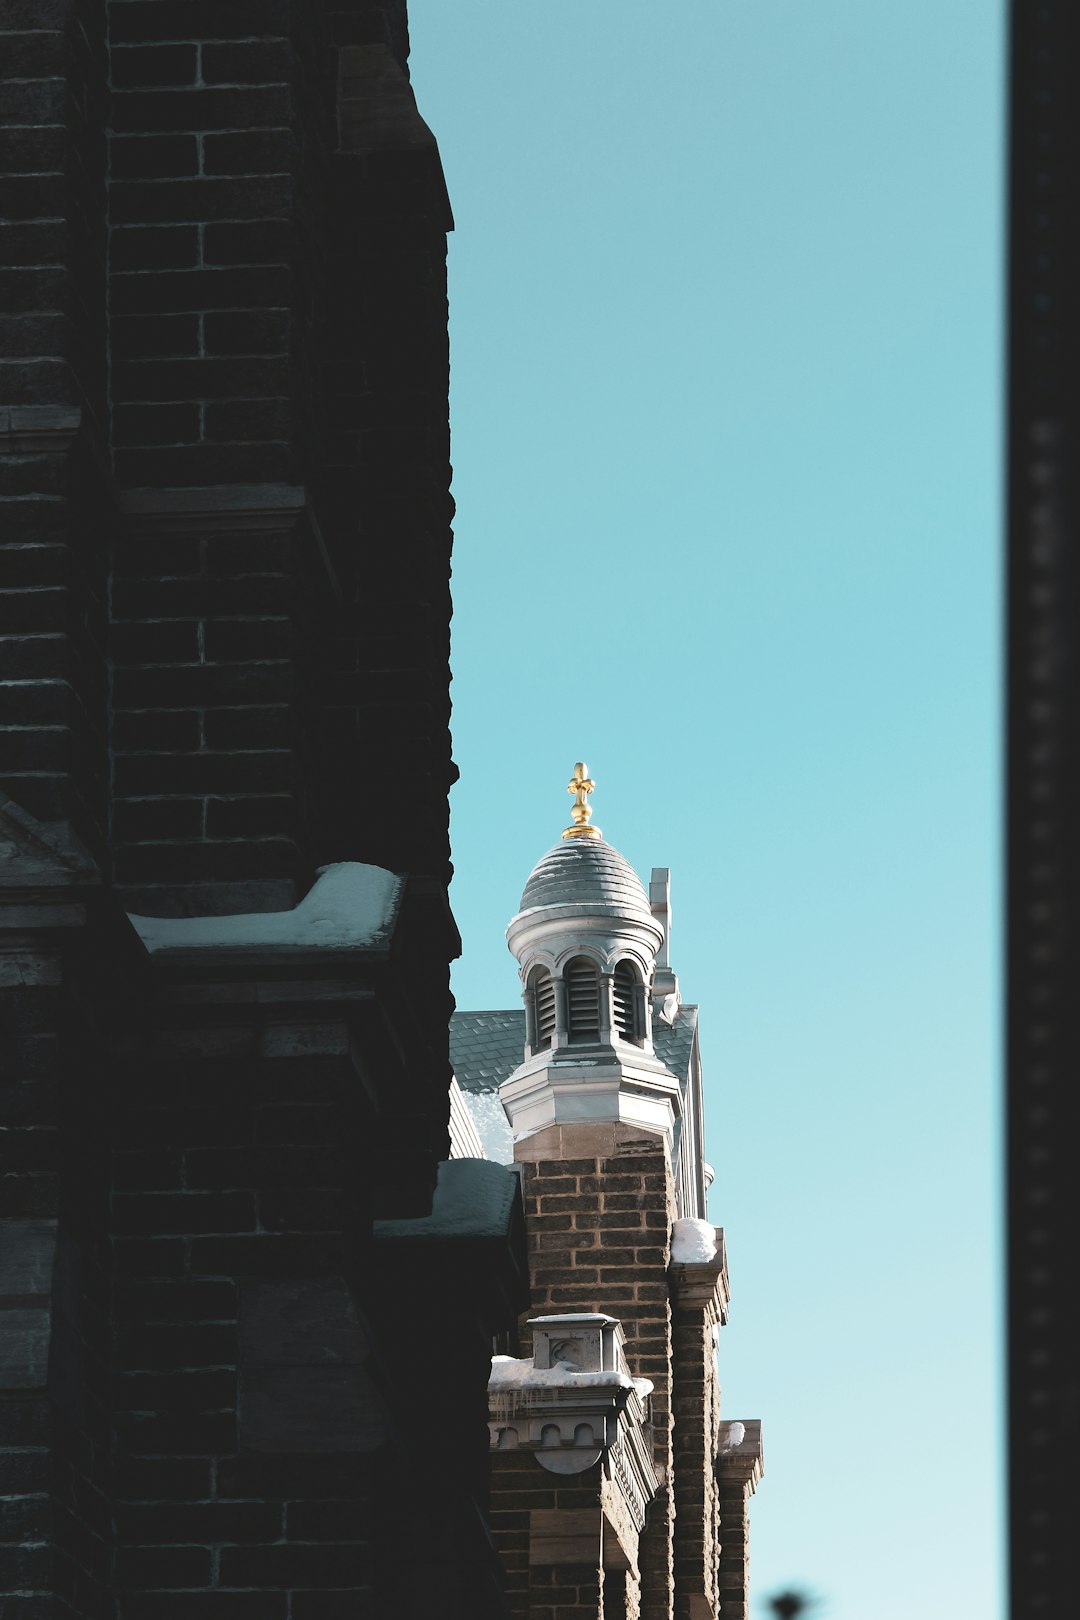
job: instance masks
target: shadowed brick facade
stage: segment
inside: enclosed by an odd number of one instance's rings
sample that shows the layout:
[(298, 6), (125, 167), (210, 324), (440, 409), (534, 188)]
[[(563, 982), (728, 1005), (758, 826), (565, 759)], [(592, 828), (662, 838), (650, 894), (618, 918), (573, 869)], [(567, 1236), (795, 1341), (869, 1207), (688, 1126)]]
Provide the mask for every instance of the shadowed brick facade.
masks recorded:
[[(501, 1579), (487, 1526), (486, 1388), (492, 1334), (506, 1332), (525, 1305), (520, 1197), (512, 1172), (483, 1165), (488, 1197), (473, 1223), (453, 1217), (467, 1169), (437, 1170), (449, 1151), (448, 962), (459, 946), (447, 905), (449, 526), (445, 240), (451, 219), (437, 151), (408, 88), (405, 4), (390, 0), (10, 0), (0, 11), (0, 1008), (4, 1034), (0, 1095), (0, 1592), (5, 1620), (328, 1620), (339, 1616), (502, 1615)], [(344, 880), (361, 892), (399, 875), (367, 920), (315, 915)], [(428, 1399), (431, 1338), (415, 1322), (418, 1296), (443, 1337), (439, 1396)]]

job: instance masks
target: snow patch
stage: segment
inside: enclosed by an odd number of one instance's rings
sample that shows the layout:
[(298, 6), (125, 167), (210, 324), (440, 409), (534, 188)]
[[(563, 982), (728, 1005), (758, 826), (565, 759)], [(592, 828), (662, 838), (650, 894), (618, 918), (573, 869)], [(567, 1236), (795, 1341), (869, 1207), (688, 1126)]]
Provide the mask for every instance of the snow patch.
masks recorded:
[(602, 1313), (588, 1312), (579, 1313), (558, 1313), (530, 1318), (528, 1320), (530, 1325), (558, 1322), (576, 1321), (592, 1323), (613, 1324), (620, 1320)]
[(451, 1075), (449, 1128), (451, 1148), (449, 1158), (488, 1158), (475, 1127), (456, 1077)]
[(355, 950), (385, 943), (392, 932), (404, 879), (382, 868), (358, 862), (340, 862), (323, 867), (309, 893), (291, 911), (182, 918), (157, 918), (128, 914), (148, 951), (154, 954), (198, 950)]
[(513, 1389), (565, 1388), (570, 1389), (597, 1388), (634, 1388), (642, 1400), (653, 1393), (653, 1384), (648, 1379), (634, 1378), (621, 1370), (581, 1371), (562, 1361), (553, 1367), (536, 1369), (533, 1358), (519, 1358), (497, 1355), (493, 1357), (489, 1388), (496, 1393)]
[(665, 996), (658, 1016), (669, 1025), (673, 1027), (678, 1015), (680, 1004), (680, 998), (678, 992), (673, 992)]
[(462, 1087), (462, 1097), (482, 1145), (485, 1156), (494, 1162), (506, 1165), (513, 1163), (513, 1133), (505, 1110), (497, 1091), (467, 1091)]
[(671, 1257), (672, 1264), (702, 1264), (715, 1260), (717, 1251), (716, 1230), (710, 1223), (696, 1218), (682, 1218), (675, 1221), (672, 1228)]
[(375, 1237), (401, 1239), (439, 1239), (473, 1237), (505, 1238), (510, 1226), (512, 1207), (519, 1183), (514, 1171), (485, 1159), (457, 1158), (440, 1162), (431, 1215), (421, 1217), (375, 1220)]

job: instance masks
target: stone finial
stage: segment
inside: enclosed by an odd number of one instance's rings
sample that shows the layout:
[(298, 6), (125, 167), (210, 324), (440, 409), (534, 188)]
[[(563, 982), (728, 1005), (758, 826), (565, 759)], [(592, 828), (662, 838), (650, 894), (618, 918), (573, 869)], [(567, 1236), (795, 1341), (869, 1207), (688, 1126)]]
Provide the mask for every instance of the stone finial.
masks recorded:
[(568, 785), (568, 792), (575, 796), (575, 802), (571, 810), (572, 824), (562, 832), (563, 839), (580, 838), (599, 839), (603, 836), (600, 829), (589, 825), (593, 813), (587, 802), (588, 796), (592, 794), (595, 788), (595, 782), (589, 778), (587, 765), (583, 762), (576, 762), (574, 769), (574, 774)]
[(528, 1319), (533, 1330), (534, 1366), (538, 1369), (562, 1367), (579, 1372), (626, 1372), (623, 1332), (619, 1320), (600, 1313), (574, 1313)]

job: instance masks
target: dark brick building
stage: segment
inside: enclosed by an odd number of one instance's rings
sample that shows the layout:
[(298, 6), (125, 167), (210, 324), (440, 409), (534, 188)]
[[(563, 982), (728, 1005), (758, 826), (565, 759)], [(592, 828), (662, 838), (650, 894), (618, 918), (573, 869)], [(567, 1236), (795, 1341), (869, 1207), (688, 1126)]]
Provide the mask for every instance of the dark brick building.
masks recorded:
[(486, 1518), (489, 1344), (524, 1305), (519, 1195), (513, 1173), (492, 1165), (475, 1221), (440, 1218), (463, 1194), (448, 1154), (448, 964), (458, 945), (447, 903), (449, 557), (445, 233), (452, 223), (436, 147), (408, 88), (406, 6), (399, 0), (8, 0), (0, 10), (0, 839), (0, 1484), (3, 1620), (76, 1615), (82, 1620), (324, 1620), (343, 1615), (498, 1615), (504, 1606)]

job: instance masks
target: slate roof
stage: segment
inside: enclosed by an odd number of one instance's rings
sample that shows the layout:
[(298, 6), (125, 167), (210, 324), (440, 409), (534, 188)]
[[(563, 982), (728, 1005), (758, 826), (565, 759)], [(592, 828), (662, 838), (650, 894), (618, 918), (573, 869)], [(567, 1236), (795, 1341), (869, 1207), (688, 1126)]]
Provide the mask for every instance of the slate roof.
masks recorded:
[(681, 1090), (685, 1093), (689, 1078), (690, 1060), (694, 1037), (698, 1022), (698, 1008), (696, 1004), (681, 1004), (673, 1027), (657, 1017), (653, 1022), (653, 1042), (656, 1055), (679, 1080)]
[(525, 1017), (524, 1008), (505, 1011), (454, 1012), (450, 1025), (450, 1052), (452, 1068), (462, 1090), (466, 1092), (494, 1091), (523, 1060), (525, 1039)]

